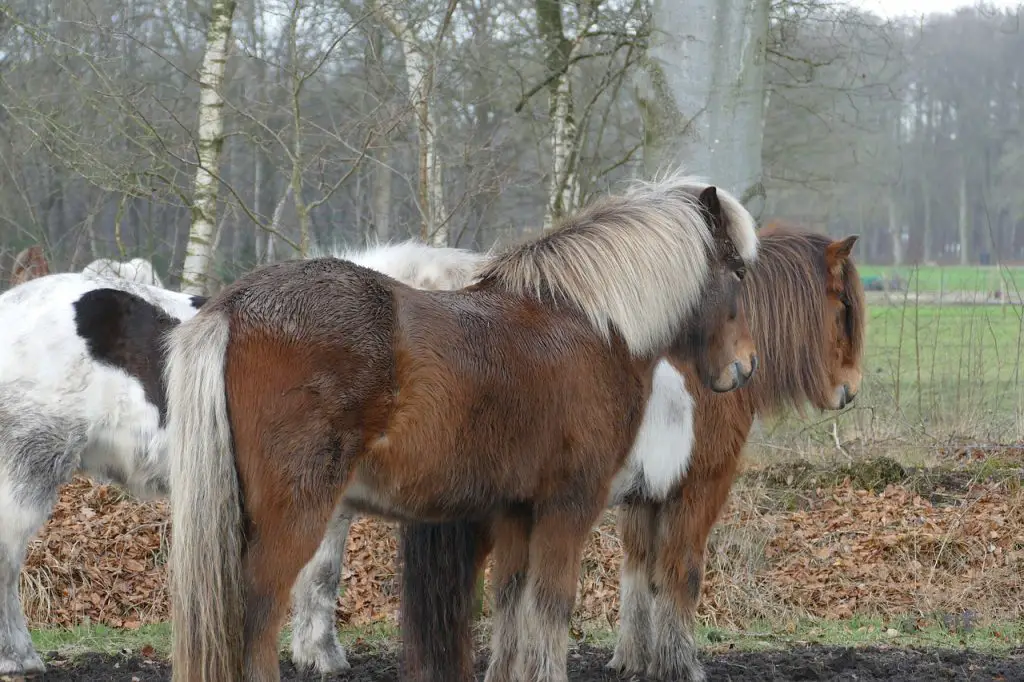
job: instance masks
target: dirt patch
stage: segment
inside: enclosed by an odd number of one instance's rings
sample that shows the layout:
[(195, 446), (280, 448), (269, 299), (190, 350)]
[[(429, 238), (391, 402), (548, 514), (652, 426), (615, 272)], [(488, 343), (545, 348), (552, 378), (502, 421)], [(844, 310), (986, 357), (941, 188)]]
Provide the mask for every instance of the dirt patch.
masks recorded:
[[(876, 647), (852, 648), (817, 646), (801, 646), (792, 649), (761, 652), (727, 652), (703, 656), (710, 681), (847, 681), (902, 680), (919, 682), (972, 680), (1017, 681), (1024, 679), (1024, 650), (1017, 650), (1006, 656), (995, 656), (972, 651), (940, 650), (920, 650)], [(89, 681), (94, 682), (162, 682), (170, 679), (170, 666), (161, 660), (87, 655), (73, 661), (53, 661), (45, 679), (49, 682)], [(606, 649), (584, 646), (572, 651), (569, 658), (569, 680), (581, 682), (647, 682), (647, 677), (620, 677), (604, 667), (612, 652)], [(399, 673), (398, 657), (392, 653), (369, 653), (356, 650), (349, 656), (354, 668), (348, 674), (323, 678), (335, 682), (397, 682)], [(282, 681), (319, 680), (318, 676), (298, 674), (289, 664), (282, 664)], [(477, 679), (482, 680), (486, 658), (481, 654)]]

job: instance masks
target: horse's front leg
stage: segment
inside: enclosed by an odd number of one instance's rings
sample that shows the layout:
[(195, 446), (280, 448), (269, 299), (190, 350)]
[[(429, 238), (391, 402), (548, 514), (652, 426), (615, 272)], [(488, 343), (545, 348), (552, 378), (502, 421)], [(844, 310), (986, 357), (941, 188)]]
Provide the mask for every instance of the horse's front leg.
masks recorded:
[(25, 557), (28, 543), (46, 521), (58, 499), (60, 486), (67, 481), (87, 441), (86, 428), (63, 430), (40, 415), (22, 413), (16, 417), (0, 414), (0, 432), (4, 437), (0, 447), (0, 675), (44, 672), (45, 668), (31, 641), (19, 595), (19, 577)]
[(339, 640), (335, 624), (335, 612), (347, 538), (354, 513), (341, 503), (336, 508), (328, 524), (326, 533), (315, 554), (302, 570), (292, 590), (293, 613), (292, 642), (292, 662), (299, 669), (312, 670), (320, 674), (336, 674), (350, 669), (345, 650)]
[(658, 533), (654, 575), (655, 593), (653, 604), (652, 628), (654, 636), (647, 673), (656, 679), (689, 682), (701, 682), (707, 678), (699, 658), (694, 634), (696, 613), (700, 597), (704, 574), (706, 545), (711, 530), (728, 497), (733, 478), (730, 474), (684, 481), (679, 493), (663, 504), (658, 512)]
[[(569, 639), (569, 623), (573, 609), (582, 553), (588, 534), (602, 508), (602, 504), (588, 506), (564, 503), (551, 510), (539, 510), (530, 537), (528, 574), (518, 613), (518, 648), (516, 662), (517, 679), (523, 682), (566, 682)], [(607, 497), (593, 496), (603, 502)]]
[(618, 523), (620, 538), (623, 544), (624, 554), (620, 579), (620, 625), (614, 653), (608, 667), (626, 675), (642, 674), (646, 672), (649, 659), (649, 647), (653, 635), (651, 621), (653, 598), (652, 586), (657, 528), (657, 504), (636, 498), (620, 507)]
[[(45, 666), (35, 650), (28, 631), (19, 595), (19, 576), (25, 556), (28, 542), (45, 522), (57, 496), (56, 486), (50, 486), (48, 482), (26, 481), (19, 486), (22, 491), (29, 490), (29, 495), (17, 495), (13, 481), (0, 479), (0, 568), (0, 675), (13, 674), (39, 673), (45, 671)], [(6, 453), (0, 452), (0, 458)]]
[(484, 682), (516, 682), (515, 665), (520, 637), (517, 615), (525, 586), (530, 554), (530, 536), (531, 520), (526, 515), (508, 515), (498, 516), (492, 526), (494, 564), (492, 578), (494, 593), (494, 612), (492, 620), (492, 635), (491, 656)]

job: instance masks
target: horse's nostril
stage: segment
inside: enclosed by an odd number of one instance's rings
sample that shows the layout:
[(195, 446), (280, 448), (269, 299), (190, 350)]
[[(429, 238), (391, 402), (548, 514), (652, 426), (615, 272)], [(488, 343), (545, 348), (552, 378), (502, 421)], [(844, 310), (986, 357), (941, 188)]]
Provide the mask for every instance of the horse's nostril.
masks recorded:
[(759, 360), (757, 354), (751, 356), (751, 370), (748, 376), (752, 376), (757, 370), (759, 364)]

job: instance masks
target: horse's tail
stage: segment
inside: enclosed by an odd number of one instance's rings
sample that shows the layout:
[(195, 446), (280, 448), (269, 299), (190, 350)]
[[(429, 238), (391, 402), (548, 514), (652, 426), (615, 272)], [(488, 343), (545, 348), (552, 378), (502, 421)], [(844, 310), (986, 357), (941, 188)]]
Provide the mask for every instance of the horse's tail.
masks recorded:
[(225, 358), (229, 335), (229, 319), (219, 311), (205, 310), (170, 332), (167, 344), (166, 378), (172, 519), (169, 570), (174, 638), (172, 678), (189, 682), (235, 682), (242, 679), (243, 617), (242, 551), (243, 547), (241, 495), (235, 464), (225, 389)]
[(487, 527), (477, 522), (459, 521), (447, 523), (422, 523), (403, 525), (401, 531), (401, 556), (403, 561), (401, 619), (404, 655), (407, 679), (428, 682), (471, 682), (474, 678), (474, 651), (472, 629), (476, 579), (489, 547)]

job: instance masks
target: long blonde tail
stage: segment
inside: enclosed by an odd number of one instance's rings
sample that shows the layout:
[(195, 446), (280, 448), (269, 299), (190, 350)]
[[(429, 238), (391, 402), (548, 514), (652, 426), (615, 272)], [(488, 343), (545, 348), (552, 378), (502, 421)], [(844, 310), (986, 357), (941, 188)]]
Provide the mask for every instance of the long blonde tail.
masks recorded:
[(225, 358), (229, 335), (229, 319), (219, 311), (204, 310), (168, 334), (165, 374), (167, 397), (172, 520), (169, 571), (174, 641), (172, 661), (173, 680), (177, 682), (238, 682), (242, 679), (244, 599), (241, 563), (243, 546), (241, 501), (225, 392)]

